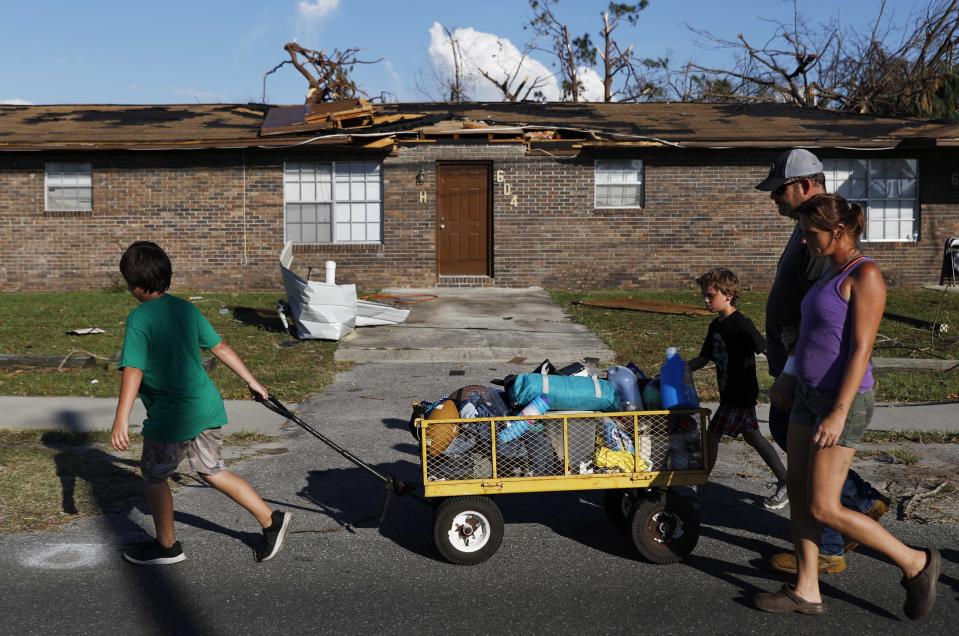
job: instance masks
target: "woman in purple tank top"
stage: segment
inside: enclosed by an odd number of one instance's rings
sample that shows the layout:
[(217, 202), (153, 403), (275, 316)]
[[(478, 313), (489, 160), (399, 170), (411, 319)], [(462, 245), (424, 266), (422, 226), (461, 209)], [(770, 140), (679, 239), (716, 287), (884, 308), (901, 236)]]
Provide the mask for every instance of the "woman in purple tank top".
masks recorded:
[(865, 221), (862, 207), (835, 195), (819, 194), (796, 208), (805, 243), (814, 254), (828, 257), (831, 267), (803, 299), (800, 335), (795, 349), (799, 386), (789, 421), (787, 483), (791, 509), (791, 522), (798, 564), (797, 584), (783, 586), (779, 592), (757, 594), (755, 601), (757, 608), (770, 612), (820, 614), (827, 610), (819, 591), (818, 572), (819, 542), (822, 524), (835, 529), (848, 538), (888, 556), (902, 571), (906, 598), (903, 612), (915, 620), (925, 615), (934, 603), (941, 558), (936, 549), (914, 549), (903, 544), (870, 517), (840, 504), (840, 493), (858, 445), (871, 419), (873, 407), (873, 381), (870, 358), (885, 304), (886, 292), (880, 268), (858, 251), (857, 242)]

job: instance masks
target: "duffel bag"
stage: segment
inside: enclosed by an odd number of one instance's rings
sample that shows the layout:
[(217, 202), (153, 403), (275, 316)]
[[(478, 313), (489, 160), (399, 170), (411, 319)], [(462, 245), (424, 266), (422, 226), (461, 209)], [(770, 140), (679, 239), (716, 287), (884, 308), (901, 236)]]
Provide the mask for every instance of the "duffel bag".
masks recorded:
[(618, 411), (620, 407), (613, 385), (609, 381), (599, 379), (594, 375), (586, 377), (574, 376), (548, 375), (543, 373), (518, 374), (508, 387), (508, 395), (512, 408), (518, 408), (524, 406), (540, 395), (547, 395), (550, 410)]

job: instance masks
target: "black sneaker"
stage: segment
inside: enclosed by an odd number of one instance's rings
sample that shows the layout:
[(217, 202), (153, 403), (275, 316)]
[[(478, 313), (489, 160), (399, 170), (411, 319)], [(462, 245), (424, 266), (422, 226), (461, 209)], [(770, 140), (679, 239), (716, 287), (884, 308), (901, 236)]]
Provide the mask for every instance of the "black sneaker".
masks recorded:
[(282, 548), (292, 517), (292, 512), (274, 511), (272, 514), (272, 522), (270, 526), (263, 530), (264, 543), (256, 558), (258, 562), (267, 561), (274, 557)]
[(132, 563), (143, 565), (166, 565), (176, 563), (187, 559), (178, 540), (171, 547), (165, 548), (155, 540), (147, 542), (128, 545), (123, 552), (123, 558)]

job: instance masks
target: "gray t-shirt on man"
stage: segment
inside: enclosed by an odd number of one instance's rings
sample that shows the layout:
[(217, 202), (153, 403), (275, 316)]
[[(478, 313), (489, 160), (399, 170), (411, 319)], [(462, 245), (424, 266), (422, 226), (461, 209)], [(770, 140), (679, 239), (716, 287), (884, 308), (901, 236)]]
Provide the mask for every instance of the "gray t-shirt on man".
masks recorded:
[(779, 260), (776, 275), (768, 297), (766, 308), (766, 330), (767, 348), (766, 353), (770, 375), (777, 376), (782, 372), (787, 357), (785, 347), (782, 341), (783, 330), (792, 330), (797, 336), (801, 315), (801, 301), (807, 291), (822, 274), (828, 266), (828, 258), (821, 256), (813, 256), (802, 242), (802, 232), (797, 223)]

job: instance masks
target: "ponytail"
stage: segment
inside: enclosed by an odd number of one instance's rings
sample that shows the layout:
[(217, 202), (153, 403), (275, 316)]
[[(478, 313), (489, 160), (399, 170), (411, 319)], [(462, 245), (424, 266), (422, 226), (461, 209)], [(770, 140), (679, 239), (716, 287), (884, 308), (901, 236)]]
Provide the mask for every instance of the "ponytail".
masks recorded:
[(856, 239), (861, 235), (865, 227), (865, 215), (863, 207), (859, 203), (853, 202), (851, 203), (841, 196), (823, 193), (815, 195), (800, 205), (796, 209), (797, 216), (807, 216), (814, 227), (827, 231), (831, 231), (838, 225), (843, 225), (849, 235)]

